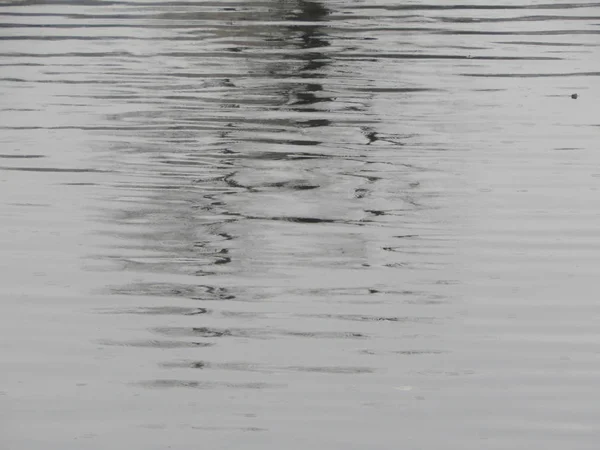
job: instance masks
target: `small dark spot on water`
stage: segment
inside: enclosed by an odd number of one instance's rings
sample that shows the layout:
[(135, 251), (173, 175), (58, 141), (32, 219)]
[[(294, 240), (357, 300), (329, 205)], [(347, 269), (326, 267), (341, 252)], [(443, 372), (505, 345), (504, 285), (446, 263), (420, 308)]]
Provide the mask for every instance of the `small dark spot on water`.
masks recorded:
[(228, 233), (222, 232), (223, 233), (218, 233), (217, 236), (222, 237), (225, 241), (234, 239), (234, 236)]
[(362, 199), (362, 198), (366, 197), (369, 191), (367, 189), (361, 188), (356, 188), (354, 192), (354, 197), (358, 199)]
[(232, 261), (231, 257), (220, 257), (222, 258), (217, 258), (214, 262), (214, 264), (218, 265), (222, 265), (230, 263)]
[(573, 93), (571, 96), (572, 99), (576, 99), (578, 98), (578, 94), (577, 93)]
[(367, 140), (366, 146), (367, 145), (369, 145), (378, 140), (378, 133), (375, 131), (369, 128), (366, 127), (362, 129), (364, 135)]
[(202, 361), (198, 362), (191, 363), (189, 367), (191, 368), (198, 369), (204, 369), (209, 367), (209, 364), (205, 362), (200, 362)]

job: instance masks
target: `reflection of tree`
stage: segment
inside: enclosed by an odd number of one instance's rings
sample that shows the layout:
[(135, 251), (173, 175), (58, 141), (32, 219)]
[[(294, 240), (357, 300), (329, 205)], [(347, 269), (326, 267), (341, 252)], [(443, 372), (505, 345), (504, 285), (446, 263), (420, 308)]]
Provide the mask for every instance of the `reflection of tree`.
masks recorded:
[[(327, 127), (332, 123), (326, 116), (328, 105), (335, 99), (327, 93), (320, 80), (327, 77), (326, 68), (332, 61), (323, 49), (330, 45), (324, 24), (331, 12), (322, 3), (317, 1), (298, 0), (276, 2), (269, 15), (270, 23), (258, 33), (263, 38), (259, 48), (265, 48), (264, 59), (252, 58), (248, 60), (249, 71), (260, 84), (251, 90), (242, 93), (242, 98), (236, 98), (236, 92), (229, 93), (226, 100), (229, 105), (243, 105), (245, 96), (250, 94), (262, 99), (254, 104), (259, 106), (232, 124), (223, 137), (230, 143), (227, 150), (251, 159), (263, 159), (271, 157), (281, 159), (283, 154), (296, 159), (304, 157), (304, 152), (295, 151), (295, 146), (316, 146), (322, 143), (319, 139), (305, 138), (302, 129), (307, 128)], [(251, 118), (260, 113), (262, 109), (271, 112), (282, 111), (281, 117)], [(265, 144), (262, 151), (249, 144)], [(274, 149), (268, 152), (267, 147)]]
[[(322, 50), (330, 45), (321, 22), (327, 19), (329, 12), (320, 1), (279, 1), (267, 14), (268, 25), (249, 24), (258, 17), (250, 9), (209, 14), (191, 12), (184, 7), (163, 12), (157, 7), (153, 25), (173, 21), (198, 22), (198, 32), (175, 33), (173, 41), (181, 48), (152, 49), (166, 57), (146, 68), (146, 75), (132, 86), (143, 103), (135, 110), (111, 116), (110, 120), (135, 130), (136, 139), (121, 146), (123, 166), (130, 166), (129, 178), (119, 187), (138, 198), (111, 217), (113, 221), (133, 231), (124, 233), (131, 239), (127, 254), (119, 258), (127, 269), (158, 273), (202, 274), (227, 271), (237, 255), (229, 249), (238, 236), (228, 233), (227, 224), (235, 222), (252, 228), (236, 205), (236, 198), (256, 191), (262, 184), (248, 185), (235, 178), (240, 170), (254, 170), (260, 176), (264, 164), (281, 163), (282, 172), (295, 170), (294, 165), (306, 155), (294, 149), (299, 145), (319, 145), (319, 140), (302, 138), (301, 128), (329, 127), (330, 120), (319, 116), (319, 106), (333, 101), (320, 82), (331, 59)], [(261, 183), (272, 189), (291, 189), (286, 195), (319, 187), (313, 184), (295, 179)], [(220, 24), (212, 29), (216, 41), (229, 40), (239, 42), (215, 53), (204, 44), (207, 20)], [(287, 111), (286, 118), (256, 118), (257, 111)], [(241, 26), (226, 25), (230, 13)], [(267, 50), (264, 60), (255, 56), (262, 50)], [(198, 40), (194, 51), (190, 50), (194, 35)], [(274, 151), (255, 151), (259, 145)], [(240, 88), (246, 82), (254, 83), (250, 88)], [(213, 65), (212, 74), (202, 76)], [(248, 69), (239, 68), (240, 63), (248, 65)]]
[[(315, 49), (315, 52), (307, 52), (300, 58), (306, 60), (306, 66), (300, 70), (304, 72), (317, 70), (326, 65), (327, 61), (323, 53), (317, 50), (330, 45), (326, 38), (322, 26), (317, 22), (325, 20), (329, 12), (321, 3), (309, 1), (299, 1), (300, 9), (285, 18), (295, 22), (306, 22), (306, 24), (295, 24), (288, 27), (292, 31), (298, 31), (300, 34), (300, 48), (305, 49)], [(314, 78), (314, 74), (309, 76)]]
[[(305, 112), (317, 112), (316, 108), (310, 108), (310, 105), (325, 102), (331, 102), (333, 98), (317, 94), (323, 90), (323, 85), (315, 81), (326, 76), (323, 70), (330, 62), (329, 57), (320, 50), (330, 45), (319, 22), (325, 20), (330, 12), (320, 2), (306, 1), (300, 1), (297, 9), (287, 15), (286, 19), (294, 23), (287, 28), (292, 33), (298, 33), (296, 41), (300, 52), (287, 57), (294, 60), (301, 65), (295, 68), (293, 73), (280, 75), (288, 75), (310, 80), (294, 88), (293, 93), (295, 99), (292, 103), (292, 109), (300, 109)], [(305, 126), (323, 126), (331, 124), (326, 120), (307, 122)]]
[[(391, 260), (387, 267), (405, 268), (400, 244), (385, 243), (385, 259), (379, 256), (378, 232), (368, 228), (372, 221), (384, 224), (391, 211), (377, 208), (398, 204), (398, 182), (410, 169), (406, 164), (392, 172), (393, 163), (370, 161), (362, 154), (377, 148), (378, 133), (367, 129), (364, 142), (347, 144), (347, 135), (367, 118), (365, 103), (351, 110), (340, 101), (339, 93), (359, 103), (371, 94), (348, 88), (349, 76), (337, 76), (341, 86), (334, 95), (328, 77), (334, 76), (325, 24), (330, 12), (320, 1), (275, 1), (266, 18), (247, 10), (234, 12), (238, 25), (227, 25), (224, 11), (207, 32), (206, 16), (170, 10), (167, 20), (185, 20), (187, 37), (198, 36), (196, 41), (173, 39), (166, 50), (156, 50), (167, 59), (147, 75), (133, 77), (126, 94), (140, 102), (126, 112), (109, 118), (127, 136), (116, 153), (124, 182), (117, 186), (118, 196), (128, 199), (110, 220), (126, 243), (119, 243), (112, 256), (127, 270), (149, 273), (146, 278), (114, 289), (116, 294), (170, 298), (160, 306), (139, 308), (138, 314), (196, 314), (200, 323), (209, 309), (226, 300), (263, 299), (269, 290), (270, 277), (282, 275), (290, 281), (290, 291), (307, 287), (292, 280), (303, 278), (312, 269), (343, 269), (348, 280), (374, 263)], [(211, 301), (209, 308), (190, 307), (189, 302), (173, 310), (172, 298)], [(266, 288), (247, 288), (252, 277)], [(204, 42), (205, 33), (213, 32), (214, 42)], [(173, 51), (174, 45), (184, 46), (184, 50)], [(198, 31), (190, 28), (197, 19)], [(398, 215), (405, 215), (408, 209), (400, 209)], [(191, 330), (198, 335), (205, 328)], [(419, 207), (407, 202), (406, 208)], [(380, 191), (373, 196), (374, 185)]]
[(268, 47), (263, 60), (249, 59), (249, 69), (259, 84), (254, 91), (256, 96), (275, 93), (268, 101), (248, 113), (256, 116), (250, 129), (245, 118), (236, 123), (230, 133), (229, 158), (232, 168), (228, 181), (245, 190), (230, 196), (220, 197), (228, 214), (240, 219), (224, 226), (232, 235), (245, 236), (233, 243), (235, 262), (243, 273), (265, 272), (282, 270), (290, 275), (303, 266), (322, 266), (361, 267), (366, 258), (364, 241), (358, 232), (347, 232), (366, 214), (357, 207), (354, 187), (364, 183), (364, 178), (345, 173), (360, 170), (364, 164), (362, 159), (352, 158), (352, 148), (346, 155), (343, 143), (344, 122), (332, 124), (331, 115), (337, 103), (326, 83), (332, 61), (326, 48), (331, 47), (326, 25), (330, 12), (321, 2), (300, 0), (296, 2), (276, 2), (280, 7), (264, 41)]

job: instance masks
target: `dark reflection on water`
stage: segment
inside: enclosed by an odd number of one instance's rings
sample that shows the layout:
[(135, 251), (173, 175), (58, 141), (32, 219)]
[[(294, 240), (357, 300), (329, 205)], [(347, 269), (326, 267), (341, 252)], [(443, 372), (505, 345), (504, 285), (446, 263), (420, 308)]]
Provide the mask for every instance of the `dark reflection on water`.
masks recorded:
[(140, 385), (152, 388), (167, 388), (178, 387), (202, 389), (261, 389), (278, 387), (277, 385), (264, 383), (229, 383), (209, 382), (205, 382), (189, 380), (153, 380), (148, 382), (139, 382)]
[(233, 362), (225, 363), (213, 363), (201, 361), (180, 361), (178, 362), (166, 363), (162, 366), (169, 368), (177, 368), (208, 369), (243, 371), (262, 372), (269, 373), (291, 371), (319, 373), (344, 374), (349, 374), (372, 373), (373, 369), (366, 367), (307, 367), (303, 366), (297, 367), (291, 366), (283, 367), (269, 366), (247, 363), (237, 363)]
[(131, 449), (245, 448), (447, 448), (449, 442), (460, 449), (596, 448), (598, 402), (592, 399), (597, 374), (594, 285), (597, 260), (597, 99), (599, 3), (466, 2), (460, 3), (321, 0), (226, 1), (96, 1), (0, 2), (0, 159), (1, 239), (6, 251), (5, 322), (0, 322), (8, 357), (0, 372), (6, 374), (11, 413), (8, 449), (79, 448), (105, 449), (123, 441)]

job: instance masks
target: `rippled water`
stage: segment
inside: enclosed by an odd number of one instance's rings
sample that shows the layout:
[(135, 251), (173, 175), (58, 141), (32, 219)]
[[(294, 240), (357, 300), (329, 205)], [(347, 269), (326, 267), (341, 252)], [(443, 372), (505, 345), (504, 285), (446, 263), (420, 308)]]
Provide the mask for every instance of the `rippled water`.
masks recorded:
[(600, 409), (600, 308), (596, 293), (600, 251), (600, 153), (600, 2), (470, 1), (465, 2), (364, 0), (176, 1), (0, 1), (0, 199), (1, 203), (0, 442), (6, 450), (69, 449), (424, 449), (597, 449)]

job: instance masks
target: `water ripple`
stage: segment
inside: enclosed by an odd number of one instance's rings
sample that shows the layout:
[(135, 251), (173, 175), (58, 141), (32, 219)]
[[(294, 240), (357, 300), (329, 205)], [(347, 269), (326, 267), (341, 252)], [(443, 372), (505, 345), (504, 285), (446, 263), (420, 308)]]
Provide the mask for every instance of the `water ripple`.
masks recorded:
[(66, 1), (0, 1), (0, 116), (3, 279), (3, 398), (8, 399), (7, 446), (17, 448), (66, 448), (111, 448), (119, 440), (132, 449), (185, 448), (199, 442), (210, 448), (445, 448), (450, 441), (456, 448), (596, 448), (598, 407), (593, 395), (598, 371), (595, 287), (598, 247), (598, 99), (600, 3), (592, 1), (396, 2), (390, 0)]

